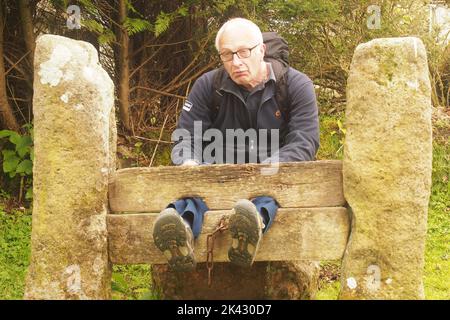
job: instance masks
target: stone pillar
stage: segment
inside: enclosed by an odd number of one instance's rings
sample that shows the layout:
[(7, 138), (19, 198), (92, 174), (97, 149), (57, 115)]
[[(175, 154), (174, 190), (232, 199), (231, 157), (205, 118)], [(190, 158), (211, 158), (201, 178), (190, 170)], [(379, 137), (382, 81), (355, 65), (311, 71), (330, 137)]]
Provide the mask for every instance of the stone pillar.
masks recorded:
[(107, 189), (109, 175), (114, 168), (114, 155), (116, 136), (114, 117), (114, 86), (108, 75), (99, 65), (97, 51), (88, 43), (53, 35), (44, 35), (37, 39), (34, 65), (35, 69), (33, 112), (34, 116), (34, 150), (32, 242), (31, 261), (26, 282), (25, 299), (110, 299), (111, 277), (111, 268), (108, 257), (106, 219), (108, 208)]
[(344, 195), (352, 210), (352, 222), (351, 233), (343, 261), (341, 276), (341, 299), (424, 299), (423, 281), (424, 255), (428, 205), (431, 182), (432, 156), (431, 102), (426, 51), (421, 39), (412, 37), (378, 39), (359, 45), (356, 49), (351, 66), (347, 88), (346, 131), (345, 151), (343, 163)]

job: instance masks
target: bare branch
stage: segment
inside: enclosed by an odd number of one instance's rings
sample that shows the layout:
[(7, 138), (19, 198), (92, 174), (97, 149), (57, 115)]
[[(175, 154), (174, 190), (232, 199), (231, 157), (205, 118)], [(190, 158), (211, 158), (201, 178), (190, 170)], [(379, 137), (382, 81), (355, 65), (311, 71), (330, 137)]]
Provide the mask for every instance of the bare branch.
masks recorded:
[(165, 127), (166, 122), (168, 118), (168, 114), (167, 114), (163, 123), (163, 125), (161, 129), (157, 144), (156, 145), (150, 162), (149, 167), (151, 167), (153, 163), (154, 158), (156, 154), (157, 148), (158, 150), (159, 143), (161, 140), (162, 135)]
[(138, 89), (146, 90), (149, 91), (157, 93), (162, 95), (167, 96), (175, 97), (181, 99), (185, 99), (185, 97), (180, 95), (174, 94), (173, 94), (166, 92), (155, 89), (142, 86), (136, 86), (130, 89), (130, 93), (135, 90)]

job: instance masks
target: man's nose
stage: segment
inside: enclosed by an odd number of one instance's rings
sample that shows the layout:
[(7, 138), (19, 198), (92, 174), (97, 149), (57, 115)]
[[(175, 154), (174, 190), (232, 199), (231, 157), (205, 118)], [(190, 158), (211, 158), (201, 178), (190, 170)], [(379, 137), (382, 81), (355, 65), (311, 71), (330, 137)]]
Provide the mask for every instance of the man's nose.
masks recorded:
[(238, 56), (237, 53), (233, 53), (233, 57), (232, 62), (233, 60), (233, 65), (238, 66), (242, 64), (242, 62)]

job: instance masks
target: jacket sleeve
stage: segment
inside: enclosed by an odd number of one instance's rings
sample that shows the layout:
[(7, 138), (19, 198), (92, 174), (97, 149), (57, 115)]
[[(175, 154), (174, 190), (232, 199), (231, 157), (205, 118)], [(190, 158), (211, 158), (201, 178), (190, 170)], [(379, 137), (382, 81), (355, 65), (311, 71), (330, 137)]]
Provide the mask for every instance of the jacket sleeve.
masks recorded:
[[(278, 158), (278, 162), (310, 161), (315, 160), (315, 156), (319, 146), (319, 129), (318, 110), (315, 92), (313, 82), (305, 75), (295, 70), (289, 69), (292, 71), (288, 76), (288, 90), (289, 100), (291, 104), (290, 113), (287, 132), (283, 146), (279, 149)], [(271, 162), (277, 162), (276, 155), (269, 158)]]
[(172, 162), (176, 165), (180, 165), (187, 160), (193, 160), (200, 164), (202, 161), (202, 154), (203, 132), (211, 126), (210, 110), (208, 106), (211, 102), (211, 94), (212, 90), (211, 73), (206, 73), (196, 80), (183, 106), (178, 122), (176, 130), (172, 133), (172, 140), (174, 143), (171, 156)]

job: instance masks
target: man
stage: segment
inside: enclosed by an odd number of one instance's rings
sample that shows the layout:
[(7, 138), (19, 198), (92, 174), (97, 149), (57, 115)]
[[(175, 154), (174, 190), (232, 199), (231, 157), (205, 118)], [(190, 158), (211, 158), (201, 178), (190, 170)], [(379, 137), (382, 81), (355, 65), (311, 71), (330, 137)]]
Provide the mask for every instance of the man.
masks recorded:
[[(240, 18), (230, 20), (223, 25), (216, 36), (216, 47), (220, 56), (225, 72), (216, 69), (201, 76), (195, 83), (183, 108), (177, 129), (189, 134), (188, 138), (182, 134), (179, 138), (172, 153), (172, 161), (178, 165), (198, 165), (210, 163), (231, 163), (254, 162), (274, 163), (292, 161), (307, 161), (314, 160), (319, 144), (318, 114), (315, 94), (312, 82), (307, 76), (294, 69), (289, 67), (286, 76), (287, 97), (289, 102), (288, 115), (282, 115), (276, 92), (276, 79), (272, 65), (264, 60), (266, 49), (260, 29), (251, 21)], [(155, 244), (164, 254), (173, 270), (188, 271), (196, 266), (193, 248), (193, 241), (200, 233), (204, 214), (208, 209), (201, 198), (185, 198), (172, 203), (160, 213), (154, 224), (153, 233)], [(270, 227), (277, 211), (278, 205), (272, 197), (260, 196), (250, 201), (245, 199), (239, 200), (234, 207), (228, 226), (233, 239), (228, 252), (230, 262), (243, 266), (252, 266), (262, 236)], [(256, 146), (252, 139), (236, 144), (236, 137), (225, 141), (209, 156), (201, 153), (205, 151), (206, 133), (208, 129), (226, 135), (231, 128), (242, 134), (243, 130), (254, 130), (260, 139)], [(261, 138), (264, 130), (271, 130), (268, 139), (272, 141), (269, 148)], [(265, 153), (252, 158), (252, 150), (265, 148)], [(215, 94), (220, 94), (220, 102), (215, 110), (214, 106)], [(201, 150), (195, 147), (196, 142), (201, 144)], [(227, 154), (224, 162), (223, 152)], [(272, 148), (274, 140), (276, 147)]]

